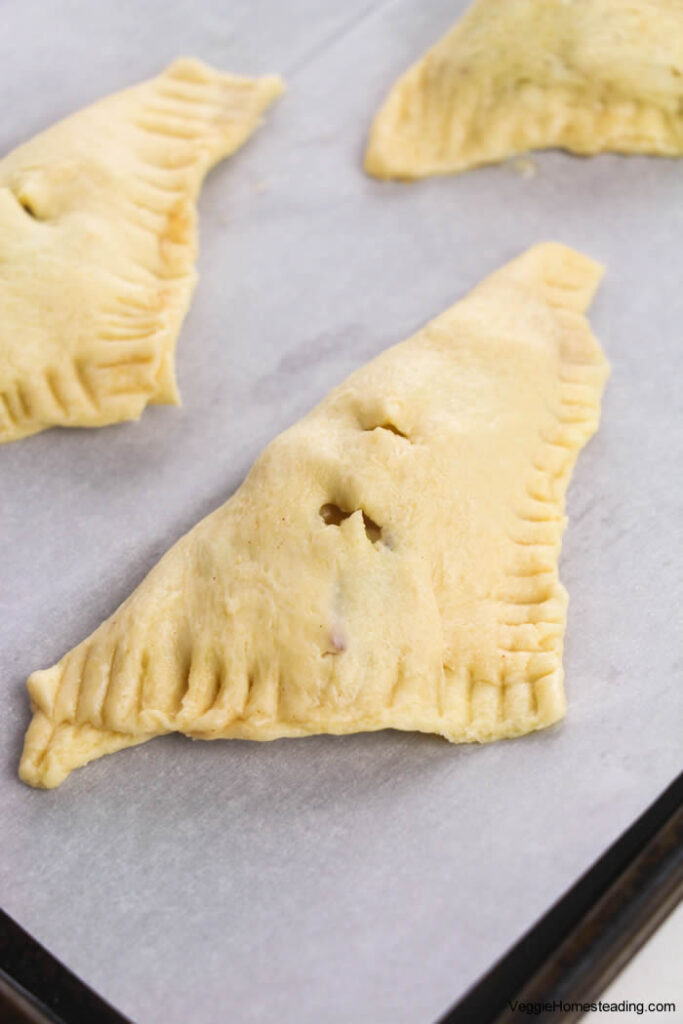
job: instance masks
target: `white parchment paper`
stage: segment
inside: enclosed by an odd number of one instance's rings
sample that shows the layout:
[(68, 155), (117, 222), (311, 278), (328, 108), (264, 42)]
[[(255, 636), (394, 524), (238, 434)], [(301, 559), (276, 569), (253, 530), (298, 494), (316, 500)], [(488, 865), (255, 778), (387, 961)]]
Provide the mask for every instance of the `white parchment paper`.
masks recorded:
[[(140, 1024), (280, 1021), (285, 1024), (429, 1024), (519, 937), (663, 788), (681, 767), (681, 451), (683, 162), (609, 156), (584, 161), (555, 152), (536, 157), (539, 174), (529, 181), (506, 165), (413, 185), (381, 184), (363, 176), (360, 162), (369, 119), (395, 77), (449, 26), (465, 5), (455, 0), (233, 0), (2, 0), (0, 7), (0, 148), (3, 152), (86, 102), (155, 73), (178, 54), (198, 55), (229, 71), (285, 74), (290, 90), (249, 145), (211, 174), (201, 199), (201, 280), (177, 351), (183, 409), (152, 408), (137, 423), (90, 431), (52, 431), (0, 449), (0, 864), (1, 900), (9, 913), (90, 984)], [(342, 738), (203, 744), (172, 736), (104, 759), (75, 774), (56, 792), (31, 791), (15, 775), (29, 710), (23, 682), (31, 670), (51, 664), (109, 615), (176, 538), (234, 491), (261, 447), (359, 364), (406, 336), (527, 245), (546, 238), (570, 243), (606, 263), (609, 272), (590, 316), (613, 364), (601, 431), (581, 458), (571, 487), (562, 574), (571, 596), (565, 663), (570, 711), (564, 724), (543, 734), (482, 748), (453, 747), (433, 737), (388, 733)]]

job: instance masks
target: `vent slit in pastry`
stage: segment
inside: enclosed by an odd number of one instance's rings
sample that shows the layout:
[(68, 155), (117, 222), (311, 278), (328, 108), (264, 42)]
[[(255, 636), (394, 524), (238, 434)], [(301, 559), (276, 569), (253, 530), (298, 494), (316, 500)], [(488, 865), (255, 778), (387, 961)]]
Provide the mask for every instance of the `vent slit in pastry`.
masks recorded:
[[(577, 453), (596, 429), (607, 364), (584, 316), (602, 272), (591, 260), (558, 244), (544, 244), (512, 261), (422, 330), (361, 368), (310, 413), (267, 447), (236, 494), (171, 548), (121, 608), (55, 666), (32, 674), (28, 682), (33, 713), (20, 766), (21, 778), (33, 785), (55, 787), (74, 768), (96, 757), (174, 730), (196, 738), (268, 739), (393, 728), (437, 733), (455, 742), (486, 741), (519, 735), (555, 723), (564, 713), (562, 650), (567, 597), (557, 575), (566, 490)], [(414, 441), (409, 444), (386, 429), (358, 429), (394, 423)]]
[(332, 503), (326, 503), (319, 509), (319, 514), (324, 523), (328, 525), (340, 526), (342, 522), (359, 513), (361, 514), (363, 526), (367, 537), (373, 543), (378, 543), (382, 537), (382, 528), (370, 518), (363, 509), (357, 509), (353, 511), (345, 511), (337, 505)]
[[(272, 76), (253, 80), (222, 74), (194, 60), (179, 60), (154, 79), (107, 98), (55, 125), (0, 160), (0, 308), (4, 309), (0, 347), (0, 442), (15, 440), (51, 426), (98, 426), (139, 417), (147, 403), (179, 403), (174, 368), (174, 346), (195, 285), (196, 227), (195, 203), (205, 174), (219, 160), (238, 149), (255, 130), (264, 111), (283, 89), (280, 80)], [(134, 343), (119, 362), (105, 354), (109, 342), (126, 339)], [(30, 406), (18, 413), (11, 405), (18, 385), (31, 389)]]
[(363, 524), (367, 538), (374, 544), (379, 543), (382, 538), (382, 528), (363, 511), (362, 512)]
[(325, 524), (339, 526), (342, 522), (350, 517), (354, 513), (350, 512), (344, 512), (337, 504), (327, 503), (322, 505), (319, 511), (319, 515)]
[(396, 82), (374, 121), (364, 161), (367, 172), (381, 178), (416, 178), (459, 171), (500, 160), (532, 149), (557, 147), (585, 155), (608, 151), (675, 156), (683, 155), (683, 6), (679, 0), (650, 0), (646, 3), (629, 3), (619, 0), (477, 0), (448, 34)]
[(29, 217), (35, 220), (40, 220), (37, 213), (32, 206), (29, 200), (25, 198), (17, 197), (17, 201), (21, 207)]
[(362, 428), (365, 431), (383, 430), (391, 433), (399, 437), (409, 441), (408, 435), (406, 434), (391, 422), (384, 422), (373, 425), (366, 426)]

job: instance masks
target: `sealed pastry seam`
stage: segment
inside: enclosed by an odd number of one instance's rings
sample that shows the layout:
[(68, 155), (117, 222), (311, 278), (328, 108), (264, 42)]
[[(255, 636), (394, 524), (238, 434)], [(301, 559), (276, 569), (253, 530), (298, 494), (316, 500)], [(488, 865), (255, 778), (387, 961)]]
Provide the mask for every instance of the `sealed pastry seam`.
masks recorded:
[(366, 171), (379, 178), (413, 178), (456, 172), (538, 148), (560, 147), (585, 156), (606, 151), (674, 156), (683, 154), (683, 7), (678, 0), (651, 0), (647, 3), (607, 0), (476, 0), (458, 24), (397, 81), (374, 120), (365, 157)]
[(196, 200), (205, 174), (219, 160), (238, 149), (254, 131), (264, 110), (283, 90), (279, 78), (248, 79), (217, 72), (198, 61), (182, 58), (154, 79), (107, 98), (53, 126), (0, 161), (0, 300), (4, 313), (0, 337), (0, 442), (16, 440), (53, 425), (97, 426), (138, 417), (149, 402), (179, 404), (174, 369), (174, 346), (196, 282)]
[(488, 278), (468, 296), (412, 337), (358, 370), (307, 416), (268, 446), (237, 493), (173, 547), (115, 614), (52, 668), (33, 673), (28, 682), (34, 716), (26, 738), (19, 774), (32, 785), (55, 786), (74, 768), (101, 755), (174, 730), (202, 739), (239, 738), (262, 740), (324, 732), (337, 734), (390, 728), (437, 733), (454, 742), (494, 740), (549, 726), (566, 710), (561, 663), (567, 597), (557, 575), (565, 492), (578, 451), (596, 429), (607, 364), (584, 316), (602, 274), (598, 264), (563, 246), (550, 243), (533, 248)]

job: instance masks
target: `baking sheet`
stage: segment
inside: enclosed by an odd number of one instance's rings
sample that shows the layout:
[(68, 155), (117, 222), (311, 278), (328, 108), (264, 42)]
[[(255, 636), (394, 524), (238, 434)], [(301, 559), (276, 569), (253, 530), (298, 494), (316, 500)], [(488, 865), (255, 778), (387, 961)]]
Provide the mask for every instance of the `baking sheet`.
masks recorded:
[[(240, 73), (282, 72), (290, 90), (249, 145), (211, 174), (201, 199), (201, 280), (177, 352), (183, 409), (150, 408), (140, 422), (94, 431), (52, 431), (0, 449), (1, 894), (3, 906), (67, 965), (140, 1024), (281, 1021), (286, 1024), (425, 1024), (441, 1013), (541, 914), (668, 783), (681, 766), (681, 443), (683, 162), (609, 156), (583, 161), (556, 152), (536, 156), (538, 176), (527, 180), (508, 165), (409, 186), (377, 183), (363, 176), (359, 163), (370, 117), (396, 75), (446, 29), (465, 4), (453, 0), (184, 2), (3, 0), (0, 45), (1, 152), (89, 100), (154, 73), (177, 54), (189, 53)], [(433, 737), (390, 733), (339, 738), (202, 744), (171, 736), (96, 762), (50, 793), (31, 791), (14, 774), (29, 713), (23, 680), (32, 669), (51, 664), (109, 615), (176, 538), (234, 491), (261, 447), (359, 364), (406, 336), (527, 245), (548, 238), (570, 243), (604, 262), (609, 270), (590, 317), (613, 365), (601, 431), (582, 455), (572, 484), (561, 574), (571, 596), (565, 663), (570, 714), (562, 725), (542, 734), (481, 748), (453, 747)]]

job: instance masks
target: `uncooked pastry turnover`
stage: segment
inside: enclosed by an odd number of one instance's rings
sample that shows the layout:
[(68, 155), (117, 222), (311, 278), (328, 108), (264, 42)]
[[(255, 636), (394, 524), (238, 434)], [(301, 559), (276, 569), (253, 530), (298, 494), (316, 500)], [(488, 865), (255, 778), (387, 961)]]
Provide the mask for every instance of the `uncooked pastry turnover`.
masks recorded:
[(602, 273), (597, 263), (561, 245), (544, 243), (511, 262), (419, 332), (361, 368), (309, 414), (267, 447), (236, 494), (177, 543), (109, 620), (53, 667), (33, 673), (28, 682), (33, 712), (20, 767), (21, 778), (35, 786), (56, 787), (72, 769), (104, 754), (174, 730), (202, 739), (238, 737), (257, 740), (388, 728), (439, 733), (452, 741), (487, 741), (521, 734), (555, 723), (565, 712), (561, 658), (567, 596), (557, 577), (565, 492), (578, 451), (596, 429), (607, 364), (584, 316)]
[(179, 404), (174, 371), (174, 345), (195, 284), (196, 224), (195, 201), (205, 174), (218, 160), (239, 148), (257, 127), (262, 112), (283, 89), (279, 78), (248, 79), (220, 73), (197, 61), (183, 58), (153, 79), (105, 99), (59, 123), (11, 153), (0, 165), (0, 442), (18, 439), (52, 426), (97, 426), (138, 417), (148, 402)]
[(675, 156), (683, 154), (683, 0), (477, 0), (457, 25), (395, 84), (374, 122), (365, 160), (366, 171), (380, 178), (416, 178), (459, 171), (536, 148), (560, 147), (583, 155), (611, 151)]

